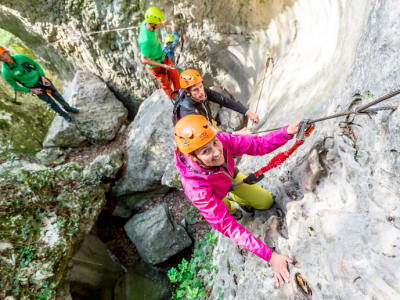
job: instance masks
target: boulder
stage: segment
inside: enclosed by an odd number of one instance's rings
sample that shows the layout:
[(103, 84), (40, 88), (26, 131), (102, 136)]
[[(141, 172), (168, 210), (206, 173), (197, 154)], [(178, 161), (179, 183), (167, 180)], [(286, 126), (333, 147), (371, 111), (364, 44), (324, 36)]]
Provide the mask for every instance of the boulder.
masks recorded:
[(183, 227), (179, 225), (177, 225), (170, 215), (166, 204), (162, 204), (152, 209), (140, 214), (133, 216), (126, 224), (124, 228), (128, 236), (135, 245), (142, 259), (146, 262), (152, 264), (158, 264), (165, 261), (182, 250), (190, 246), (193, 243)]
[(45, 148), (36, 154), (35, 156), (40, 163), (44, 165), (46, 165), (59, 164), (64, 162), (68, 153), (69, 152), (58, 147), (53, 147), (55, 148)]
[[(49, 299), (55, 299), (55, 291), (64, 276), (72, 256), (95, 223), (106, 201), (106, 187), (100, 183), (86, 180), (82, 174), (83, 167), (75, 163), (70, 163), (53, 168), (31, 163), (21, 160), (0, 165), (0, 186), (1, 210), (6, 211), (13, 217), (8, 221), (2, 224), (3, 235), (0, 254), (0, 276), (5, 284), (0, 292), (0, 297), (13, 296), (17, 299), (29, 298), (33, 295), (40, 295)], [(14, 240), (30, 240), (29, 244), (21, 248), (14, 245)], [(17, 230), (23, 226), (24, 230)], [(13, 246), (8, 245), (9, 240)]]
[(120, 207), (120, 208), (131, 211), (131, 210), (140, 208), (145, 202), (156, 197), (158, 197), (164, 195), (169, 189), (169, 188), (165, 186), (161, 186), (156, 189), (149, 190), (144, 192), (137, 192), (133, 194), (128, 195), (119, 197), (117, 199), (117, 204), (116, 208)]
[(72, 122), (67, 122), (57, 115), (50, 127), (49, 132), (43, 144), (46, 147), (75, 147), (80, 145), (85, 141), (95, 144), (102, 144), (114, 139), (120, 127), (127, 117), (127, 110), (108, 88), (106, 84), (100, 79), (94, 75), (80, 71), (78, 71), (66, 92), (65, 98), (71, 106), (78, 108), (81, 111), (77, 114), (70, 114), (72, 118)]
[(74, 121), (70, 122), (66, 122), (62, 117), (56, 116), (52, 122), (47, 133), (47, 134), (43, 143), (43, 147), (76, 147), (80, 146), (85, 143), (86, 139), (84, 135), (79, 131)]
[(122, 150), (118, 149), (104, 154), (103, 154), (95, 158), (90, 164), (83, 172), (84, 175), (103, 179), (114, 179), (117, 173), (123, 164), (122, 156), (123, 156)]
[(124, 176), (115, 184), (113, 191), (116, 196), (130, 195), (136, 192), (142, 192), (159, 188), (161, 180), (169, 164), (174, 164), (173, 159), (173, 155), (175, 147), (175, 143), (173, 135), (172, 114), (172, 106), (171, 101), (161, 89), (155, 92), (143, 102), (134, 120), (129, 126), (128, 131), (129, 131), (126, 143), (127, 155), (127, 162)]
[(120, 279), (117, 283), (114, 290), (114, 300), (163, 300), (170, 299), (171, 295), (171, 288), (169, 280), (165, 272), (161, 272), (156, 268), (141, 261), (133, 267), (128, 269), (123, 278)]
[(89, 287), (90, 289), (97, 290), (108, 289), (112, 288), (118, 279), (123, 273), (121, 265), (110, 256), (110, 253), (105, 244), (97, 237), (91, 234), (87, 235), (78, 251), (73, 257), (71, 261), (72, 267), (68, 274), (67, 279), (70, 281), (71, 285), (81, 285)]

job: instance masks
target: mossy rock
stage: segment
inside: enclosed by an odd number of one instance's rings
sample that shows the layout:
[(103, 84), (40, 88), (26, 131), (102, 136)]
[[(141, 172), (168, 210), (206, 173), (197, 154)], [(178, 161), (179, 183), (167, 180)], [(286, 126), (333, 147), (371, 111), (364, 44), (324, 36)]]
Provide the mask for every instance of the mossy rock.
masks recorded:
[[(13, 296), (19, 299), (30, 299), (34, 298), (47, 299), (55, 299), (55, 291), (63, 276), (71, 258), (83, 239), (93, 226), (105, 202), (105, 186), (97, 180), (85, 177), (82, 173), (83, 169), (79, 164), (73, 163), (65, 164), (53, 169), (42, 166), (19, 162), (20, 168), (15, 170), (16, 164), (3, 164), (0, 176), (0, 211), (5, 213), (0, 215), (0, 239), (2, 243), (0, 250), (0, 297)], [(14, 169), (7, 172), (7, 166)]]

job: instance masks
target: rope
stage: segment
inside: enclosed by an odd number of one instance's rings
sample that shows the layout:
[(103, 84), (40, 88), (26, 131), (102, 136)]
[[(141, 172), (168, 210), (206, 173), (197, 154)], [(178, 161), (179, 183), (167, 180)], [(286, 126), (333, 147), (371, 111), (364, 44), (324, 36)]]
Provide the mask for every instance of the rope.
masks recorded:
[[(367, 112), (366, 109), (381, 102), (391, 98), (399, 94), (400, 94), (400, 90), (397, 90), (393, 92), (385, 95), (365, 105), (360, 107), (354, 111), (350, 111), (341, 113), (339, 113), (324, 117), (308, 121), (309, 124), (315, 123), (326, 120), (354, 114), (362, 114)], [(283, 127), (277, 127), (279, 128), (275, 128), (254, 132), (252, 132), (252, 134), (256, 134), (268, 132), (277, 130)]]
[(244, 183), (247, 184), (254, 184), (258, 182), (264, 178), (263, 174), (271, 169), (276, 167), (280, 165), (299, 147), (304, 143), (304, 140), (296, 140), (295, 144), (292, 147), (285, 151), (280, 153), (271, 159), (268, 164), (257, 171), (249, 175), (241, 181), (233, 185), (233, 187), (239, 186), (240, 185)]
[(257, 113), (258, 109), (259, 102), (262, 94), (265, 78), (266, 74), (268, 71), (269, 65), (271, 61), (273, 61), (272, 57), (268, 54), (267, 60), (265, 65), (265, 72), (263, 73), (263, 77), (260, 91), (256, 106), (255, 113)]
[[(280, 165), (300, 146), (304, 143), (304, 136), (309, 136), (315, 127), (312, 125), (308, 128), (300, 126), (303, 123), (300, 123), (297, 135), (297, 139), (295, 143), (292, 147), (285, 151), (280, 153), (271, 159), (268, 164), (257, 171), (249, 175), (241, 181), (233, 185), (233, 187), (240, 185), (244, 183), (249, 184), (254, 184), (258, 182), (264, 178), (263, 174), (271, 169), (276, 167)], [(350, 111), (342, 113), (336, 114), (321, 118), (312, 120), (304, 120), (301, 122), (305, 121), (304, 125), (311, 124), (325, 120), (336, 118), (342, 116), (354, 114), (360, 114), (367, 113), (366, 109), (381, 102), (400, 94), (400, 89), (391, 93), (385, 95), (367, 104), (360, 107), (354, 111)], [(276, 130), (276, 128), (257, 132), (257, 133), (269, 131)], [(303, 129), (305, 132), (303, 137)]]
[(111, 29), (107, 30), (95, 31), (82, 34), (82, 36), (86, 36), (102, 33), (117, 31), (127, 30), (139, 28), (139, 26), (129, 26), (131, 27), (119, 28)]
[(287, 150), (279, 154), (272, 158), (268, 164), (257, 171), (256, 170), (255, 175), (258, 177), (269, 170), (278, 166), (284, 162), (285, 162), (288, 157), (300, 146), (305, 142), (302, 140), (297, 140), (293, 146)]

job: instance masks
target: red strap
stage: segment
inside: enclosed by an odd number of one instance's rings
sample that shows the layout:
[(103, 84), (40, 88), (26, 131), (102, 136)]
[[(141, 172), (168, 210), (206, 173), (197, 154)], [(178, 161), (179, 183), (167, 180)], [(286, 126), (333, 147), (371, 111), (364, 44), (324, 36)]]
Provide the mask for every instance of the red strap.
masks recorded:
[(287, 150), (279, 154), (272, 158), (268, 164), (257, 171), (254, 174), (258, 177), (269, 170), (278, 166), (284, 162), (296, 149), (304, 143), (304, 141), (302, 140), (297, 140), (293, 146)]

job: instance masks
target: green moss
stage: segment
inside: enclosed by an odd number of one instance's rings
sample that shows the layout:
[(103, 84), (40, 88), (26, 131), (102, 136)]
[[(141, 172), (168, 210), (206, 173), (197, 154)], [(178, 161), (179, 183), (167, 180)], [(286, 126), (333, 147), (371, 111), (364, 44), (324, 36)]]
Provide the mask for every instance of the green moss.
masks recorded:
[(16, 171), (12, 163), (8, 166), (15, 171), (4, 171), (0, 174), (0, 240), (7, 243), (8, 247), (0, 253), (0, 298), (8, 296), (14, 296), (19, 299), (29, 299), (35, 296), (40, 299), (54, 299), (56, 289), (63, 276), (71, 257), (85, 236), (92, 227), (105, 202), (105, 190), (102, 184), (95, 178), (87, 178), (82, 175), (82, 167), (74, 162), (54, 169), (46, 168), (39, 168), (35, 170), (20, 169)]

